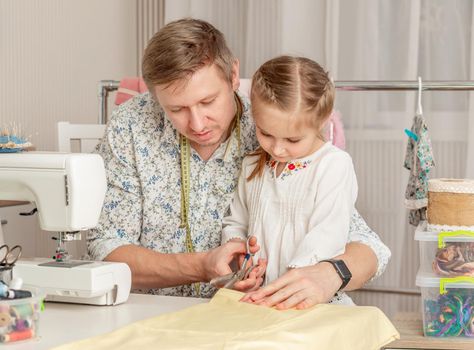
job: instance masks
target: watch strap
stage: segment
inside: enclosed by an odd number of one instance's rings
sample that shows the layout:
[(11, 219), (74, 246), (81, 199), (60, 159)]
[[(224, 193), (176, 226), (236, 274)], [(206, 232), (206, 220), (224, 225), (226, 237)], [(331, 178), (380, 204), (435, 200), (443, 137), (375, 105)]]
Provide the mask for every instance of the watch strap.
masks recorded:
[(331, 264), (334, 268), (338, 274), (342, 281), (342, 283), (338, 290), (338, 292), (345, 288), (351, 279), (352, 278), (352, 274), (343, 260), (329, 259), (325, 259), (327, 260), (322, 260), (319, 262), (327, 262)]

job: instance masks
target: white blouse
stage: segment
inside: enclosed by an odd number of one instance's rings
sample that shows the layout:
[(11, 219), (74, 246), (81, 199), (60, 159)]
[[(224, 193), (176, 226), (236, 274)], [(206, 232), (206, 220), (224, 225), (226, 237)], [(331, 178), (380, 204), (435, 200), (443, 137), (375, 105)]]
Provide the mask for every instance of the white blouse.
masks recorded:
[(332, 258), (343, 253), (348, 240), (350, 219), (354, 212), (358, 188), (351, 156), (328, 142), (315, 152), (307, 157), (289, 162), (277, 178), (276, 173), (277, 161), (268, 162), (262, 176), (256, 177), (251, 181), (246, 180), (255, 166), (256, 156), (249, 156), (244, 159), (237, 190), (230, 208), (232, 213), (223, 220), (223, 242), (236, 238), (246, 239), (247, 235), (255, 235), (261, 248), (254, 258), (265, 258), (268, 262), (265, 279), (265, 283), (271, 282), (291, 268), (312, 265), (324, 259)]

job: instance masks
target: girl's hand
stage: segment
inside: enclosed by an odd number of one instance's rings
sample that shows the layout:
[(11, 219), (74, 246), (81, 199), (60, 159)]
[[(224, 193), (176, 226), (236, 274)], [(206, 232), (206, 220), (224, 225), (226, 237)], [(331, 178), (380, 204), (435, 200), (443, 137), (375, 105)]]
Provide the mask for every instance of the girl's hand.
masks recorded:
[[(251, 272), (247, 278), (243, 280), (238, 282), (234, 285), (233, 289), (244, 292), (249, 292), (258, 289), (262, 285), (263, 281), (263, 275), (265, 274), (267, 262), (266, 259), (259, 259), (257, 265)], [(255, 236), (251, 236), (249, 240), (249, 250), (252, 255), (256, 253), (259, 249), (259, 246), (257, 244), (257, 239)], [(241, 255), (239, 258), (239, 268), (241, 268), (245, 255)], [(252, 266), (253, 262), (252, 258), (246, 263), (246, 268)], [(255, 248), (258, 247), (258, 249)]]
[(266, 286), (254, 291), (247, 293), (240, 301), (271, 307), (281, 310), (292, 308), (301, 309), (305, 309), (320, 303), (326, 303), (333, 297), (338, 290), (342, 282), (332, 266), (328, 263), (321, 263), (311, 266), (292, 269), (287, 272)]
[[(233, 288), (233, 289), (244, 292), (248, 292), (256, 290), (262, 285), (263, 281), (263, 277), (265, 273), (266, 269), (267, 263), (266, 259), (259, 259), (257, 264), (250, 273), (248, 277), (245, 279), (236, 283)], [(250, 265), (250, 260), (247, 264), (248, 268)]]

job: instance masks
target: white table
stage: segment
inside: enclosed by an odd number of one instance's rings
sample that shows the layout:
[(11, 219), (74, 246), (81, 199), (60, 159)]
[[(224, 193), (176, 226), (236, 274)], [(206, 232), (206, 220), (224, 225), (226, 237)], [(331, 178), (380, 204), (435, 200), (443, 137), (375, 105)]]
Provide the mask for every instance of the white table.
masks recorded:
[(163, 313), (176, 311), (194, 305), (209, 301), (207, 299), (161, 296), (134, 294), (130, 294), (128, 301), (123, 304), (115, 306), (95, 306), (49, 302), (45, 304), (45, 309), (40, 316), (39, 331), (40, 339), (30, 340), (8, 344), (8, 350), (41, 350), (109, 332), (133, 322), (153, 317)]

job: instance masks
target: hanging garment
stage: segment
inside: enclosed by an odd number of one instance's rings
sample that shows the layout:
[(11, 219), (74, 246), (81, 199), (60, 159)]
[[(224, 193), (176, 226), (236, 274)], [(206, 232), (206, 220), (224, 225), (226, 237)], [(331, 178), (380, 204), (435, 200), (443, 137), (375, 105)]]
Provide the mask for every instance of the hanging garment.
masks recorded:
[(431, 142), (427, 126), (425, 120), (422, 115), (415, 115), (411, 131), (405, 130), (409, 137), (408, 141), (404, 167), (410, 171), (408, 182), (405, 195), (405, 206), (410, 209), (409, 216), (409, 224), (417, 226), (421, 220), (426, 220), (426, 212), (428, 188), (428, 181), (431, 168), (435, 166)]
[(59, 347), (54, 350), (85, 350), (98, 349), (105, 350), (138, 349), (142, 350), (153, 349), (287, 349), (366, 350), (378, 349), (394, 340), (399, 338), (398, 332), (384, 314), (378, 308), (369, 306), (348, 306), (321, 304), (306, 310), (290, 310), (280, 311), (270, 308), (239, 302), (244, 293), (222, 288), (209, 303), (196, 305), (178, 312), (171, 313), (135, 323), (106, 334)]

